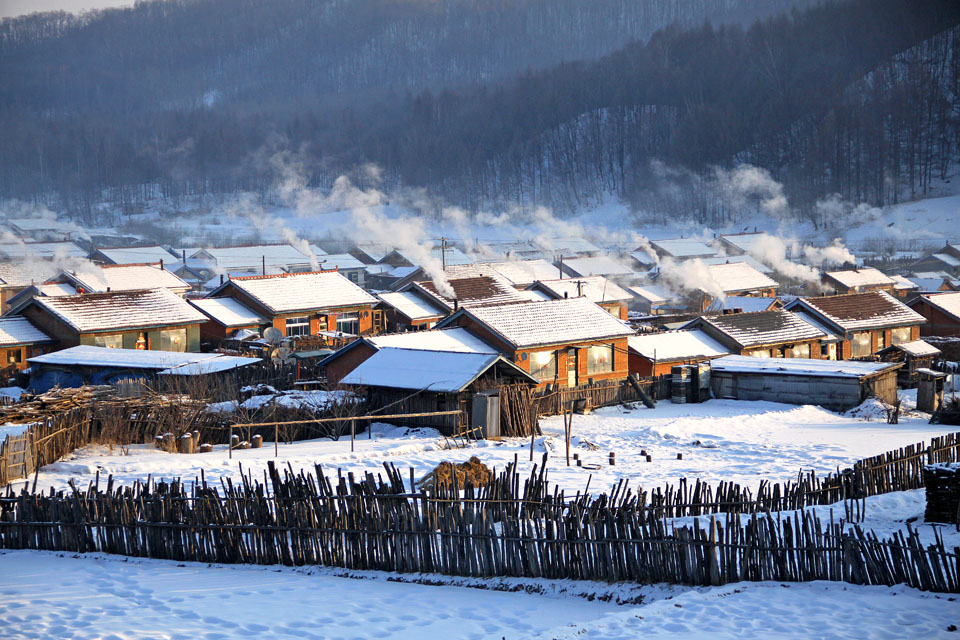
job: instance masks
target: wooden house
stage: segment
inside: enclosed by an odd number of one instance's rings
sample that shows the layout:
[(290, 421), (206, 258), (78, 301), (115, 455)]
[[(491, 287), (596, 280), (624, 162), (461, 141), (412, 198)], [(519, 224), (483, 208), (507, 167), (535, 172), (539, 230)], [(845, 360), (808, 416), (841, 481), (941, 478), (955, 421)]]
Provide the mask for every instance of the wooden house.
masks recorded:
[(269, 319), (245, 306), (238, 299), (227, 297), (211, 298), (194, 299), (187, 301), (206, 316), (207, 320), (200, 325), (200, 339), (205, 344), (215, 346), (243, 331), (247, 331), (259, 334), (272, 323)]
[(118, 348), (186, 352), (199, 352), (200, 326), (207, 318), (184, 300), (165, 288), (144, 290), (42, 297), (33, 298), (18, 309), (17, 314), (26, 317), (36, 326), (56, 340), (59, 348), (84, 345)]
[(418, 331), (432, 328), (437, 322), (448, 314), (447, 308), (432, 301), (430, 297), (424, 296), (410, 290), (397, 292), (382, 293), (377, 295), (382, 302), (381, 308), (384, 315), (386, 330), (390, 332), (413, 331)]
[(506, 357), (539, 380), (542, 385), (576, 386), (593, 381), (625, 378), (628, 374), (627, 337), (635, 334), (632, 330), (605, 310), (583, 297), (547, 301), (462, 308), (437, 324), (437, 328), (462, 327), (503, 353)]
[(341, 254), (325, 254), (316, 256), (320, 269), (328, 270), (332, 269), (339, 272), (352, 282), (362, 287), (366, 286), (366, 265), (355, 257), (347, 253)]
[[(725, 296), (775, 298), (779, 286), (777, 282), (762, 272), (745, 262), (727, 262), (720, 264), (711, 264), (706, 267), (709, 278), (715, 285), (713, 290), (721, 290)], [(716, 298), (712, 292), (705, 291), (702, 298), (703, 304), (702, 310), (706, 310)]]
[(71, 286), (78, 293), (103, 293), (111, 291), (125, 291), (164, 288), (182, 297), (191, 289), (191, 285), (166, 268), (163, 262), (156, 263), (91, 265), (87, 268), (82, 267), (63, 270), (47, 280), (44, 284), (63, 284)]
[(727, 348), (732, 354), (769, 358), (821, 358), (821, 340), (826, 336), (824, 332), (794, 314), (781, 310), (699, 317), (683, 325), (684, 330), (698, 329)]
[(952, 292), (948, 293), (926, 294), (917, 297), (906, 304), (925, 319), (925, 323), (920, 326), (919, 336), (960, 337), (960, 292)]
[(633, 297), (630, 293), (615, 283), (602, 276), (589, 276), (572, 278), (545, 280), (538, 281), (529, 286), (526, 290), (542, 293), (546, 299), (554, 300), (577, 297), (585, 297), (621, 320), (627, 320), (629, 304)]
[(55, 340), (32, 324), (27, 318), (20, 316), (0, 317), (0, 368), (3, 372), (20, 371), (27, 367), (28, 358), (47, 352), (53, 347)]
[(865, 293), (805, 298), (798, 298), (787, 304), (785, 308), (802, 316), (810, 318), (823, 325), (839, 337), (836, 356), (838, 360), (873, 359), (877, 352), (886, 347), (916, 340), (920, 337), (920, 326), (925, 322), (925, 318), (884, 291), (873, 291)]
[(474, 307), (525, 302), (530, 300), (529, 296), (523, 294), (495, 270), (482, 264), (452, 265), (444, 271), (449, 290), (441, 291), (433, 280), (422, 280), (411, 284), (403, 289), (442, 309), (448, 314), (460, 307)]
[(827, 272), (822, 275), (821, 284), (839, 295), (877, 291), (882, 291), (894, 295), (895, 291), (896, 281), (875, 268), (868, 267), (856, 269)]
[(16, 302), (13, 298), (29, 287), (40, 285), (59, 271), (57, 264), (51, 260), (29, 260), (23, 261), (0, 262), (0, 314), (6, 314)]
[(919, 260), (910, 266), (911, 271), (918, 272), (936, 272), (941, 271), (945, 272), (951, 276), (960, 276), (960, 245), (947, 243), (942, 249)]
[[(487, 427), (486, 416), (480, 417), (474, 411), (473, 398), (481, 393), (498, 392), (511, 385), (534, 386), (538, 381), (527, 372), (499, 354), (405, 349), (387, 347), (377, 351), (343, 378), (339, 383), (362, 391), (371, 410), (390, 408), (384, 413), (421, 413), (460, 410), (462, 415), (432, 416), (405, 418), (401, 424), (435, 427), (448, 436), (473, 427)], [(481, 434), (487, 436), (500, 436), (498, 432)], [(501, 413), (498, 408), (497, 425)]]
[(710, 383), (714, 397), (753, 401), (765, 401), (804, 405), (818, 405), (834, 411), (845, 411), (857, 406), (870, 396), (892, 404), (897, 400), (897, 371), (902, 365), (898, 363), (842, 362), (802, 358), (786, 360), (773, 360), (732, 355), (711, 361)]
[(208, 298), (234, 298), (245, 307), (265, 319), (287, 337), (314, 335), (343, 334), (349, 336), (362, 335), (383, 331), (382, 313), (376, 310), (377, 299), (336, 271), (317, 271), (312, 272), (242, 277), (227, 280), (209, 294)]
[(725, 356), (731, 353), (729, 349), (701, 330), (690, 330), (647, 334), (628, 337), (629, 361), (629, 373), (644, 377), (658, 376), (670, 374), (674, 365), (692, 364)]
[(922, 340), (913, 341), (889, 346), (877, 352), (878, 359), (883, 362), (896, 362), (904, 365), (898, 372), (898, 385), (903, 388), (913, 388), (917, 386), (918, 376), (918, 370), (931, 368), (935, 358), (942, 353), (939, 349)]
[(380, 349), (387, 348), (493, 354), (498, 352), (494, 347), (484, 342), (464, 328), (454, 327), (445, 329), (438, 329), (419, 332), (410, 332), (363, 337), (346, 345), (327, 357), (319, 363), (328, 381), (332, 384), (337, 384), (345, 376)]

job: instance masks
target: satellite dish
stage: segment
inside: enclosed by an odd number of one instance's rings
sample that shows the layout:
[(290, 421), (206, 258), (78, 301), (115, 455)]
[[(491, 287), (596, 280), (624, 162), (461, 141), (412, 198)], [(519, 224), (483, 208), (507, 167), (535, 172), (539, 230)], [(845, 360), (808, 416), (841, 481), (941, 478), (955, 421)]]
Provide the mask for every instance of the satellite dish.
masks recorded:
[(263, 338), (271, 344), (275, 345), (280, 343), (283, 338), (283, 334), (280, 330), (275, 327), (269, 327), (263, 331)]

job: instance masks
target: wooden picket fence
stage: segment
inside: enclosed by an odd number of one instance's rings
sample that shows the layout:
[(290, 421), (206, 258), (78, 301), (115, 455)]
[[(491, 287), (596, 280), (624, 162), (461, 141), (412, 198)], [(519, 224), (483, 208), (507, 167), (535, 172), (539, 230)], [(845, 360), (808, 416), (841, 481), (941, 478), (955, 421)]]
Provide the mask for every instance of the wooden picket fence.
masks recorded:
[(947, 550), (941, 537), (926, 545), (911, 528), (886, 540), (807, 510), (779, 520), (768, 513), (742, 517), (731, 513), (682, 526), (653, 516), (628, 495), (568, 496), (547, 484), (543, 466), (522, 479), (513, 465), (483, 487), (439, 485), (410, 493), (397, 469), (386, 463), (384, 474), (330, 478), (317, 466), (315, 474), (285, 472), (283, 478), (272, 463), (265, 484), (247, 476), (238, 485), (223, 479), (218, 488), (201, 481), (185, 485), (179, 482), (114, 487), (110, 479), (101, 491), (97, 483), (68, 493), (33, 494), (26, 491), (0, 499), (0, 548), (98, 552), (197, 562), (337, 566), (351, 569), (438, 573), (452, 576), (572, 579), (718, 585), (742, 581), (797, 581), (828, 580), (871, 585), (905, 584), (926, 591), (960, 593), (959, 549)]
[[(578, 400), (584, 400), (590, 408), (612, 406), (629, 402), (639, 402), (641, 399), (634, 386), (626, 378), (614, 380), (603, 380), (573, 387), (561, 387), (550, 390), (538, 389), (532, 396), (538, 416), (561, 415)], [(669, 375), (652, 378), (638, 378), (638, 384), (648, 396), (656, 400), (671, 397), (671, 379)]]

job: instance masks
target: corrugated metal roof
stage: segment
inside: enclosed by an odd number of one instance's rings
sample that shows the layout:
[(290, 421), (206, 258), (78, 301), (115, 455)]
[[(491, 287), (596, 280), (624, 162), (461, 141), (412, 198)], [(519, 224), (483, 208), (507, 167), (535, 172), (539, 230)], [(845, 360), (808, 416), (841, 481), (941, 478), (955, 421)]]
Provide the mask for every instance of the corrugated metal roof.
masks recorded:
[(52, 338), (36, 327), (28, 320), (23, 317), (11, 316), (9, 317), (0, 318), (0, 346), (5, 347), (10, 347), (20, 345), (53, 342)]
[(211, 293), (212, 297), (227, 287), (233, 286), (249, 295), (274, 313), (285, 313), (377, 304), (377, 299), (336, 271), (313, 272), (244, 277), (232, 279)]
[(925, 323), (925, 318), (882, 290), (862, 293), (798, 299), (788, 305), (792, 309), (799, 305), (804, 307), (845, 331), (876, 329)]
[(81, 333), (190, 324), (206, 321), (206, 317), (184, 300), (166, 289), (147, 290), (36, 298), (28, 304), (42, 307)]
[(704, 317), (691, 322), (701, 321), (711, 325), (743, 347), (788, 343), (826, 337), (823, 332), (784, 309), (760, 312)]
[(468, 313), (504, 339), (515, 348), (525, 348), (543, 345), (564, 344), (623, 337), (636, 333), (605, 310), (584, 298), (574, 298), (549, 301), (472, 308), (464, 311)]

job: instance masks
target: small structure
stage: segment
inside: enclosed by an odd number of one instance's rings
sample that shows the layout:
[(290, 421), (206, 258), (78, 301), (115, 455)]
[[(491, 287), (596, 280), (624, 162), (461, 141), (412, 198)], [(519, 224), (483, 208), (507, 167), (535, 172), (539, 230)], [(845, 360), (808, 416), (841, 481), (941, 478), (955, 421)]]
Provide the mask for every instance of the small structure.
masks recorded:
[(86, 345), (82, 345), (30, 358), (30, 390), (37, 392), (45, 392), (56, 386), (65, 387), (78, 387), (89, 384), (108, 384), (127, 379), (152, 379), (157, 376), (217, 378), (230, 375), (234, 369), (258, 363), (260, 359), (225, 355), (214, 353), (183, 353), (163, 351), (147, 351), (132, 349), (115, 349)]
[(629, 373), (643, 377), (658, 376), (670, 374), (675, 365), (693, 364), (729, 355), (731, 351), (702, 331), (692, 330), (648, 334), (628, 337), (629, 359)]
[(921, 368), (916, 371), (917, 387), (917, 410), (933, 414), (943, 407), (944, 385), (947, 374), (929, 369), (925, 368)]
[(383, 303), (381, 306), (386, 324), (387, 331), (393, 332), (430, 329), (441, 319), (448, 314), (448, 310), (429, 298), (408, 290), (397, 292), (382, 293), (377, 295)]
[(960, 525), (960, 462), (925, 465), (923, 472), (923, 483), (926, 495), (926, 507), (924, 515), (924, 521)]
[(719, 313), (745, 313), (775, 310), (783, 307), (783, 303), (776, 297), (729, 296), (723, 299), (715, 299), (709, 306), (706, 311), (708, 314)]
[(823, 274), (821, 281), (824, 286), (834, 290), (838, 294), (862, 293), (872, 291), (883, 291), (893, 296), (897, 282), (877, 269), (870, 267), (847, 270), (828, 272)]
[(0, 318), (0, 371), (10, 372), (23, 370), (27, 365), (28, 358), (40, 355), (52, 347), (55, 340), (33, 325), (28, 319), (18, 316)]
[(901, 388), (912, 388), (917, 386), (917, 371), (921, 369), (929, 369), (932, 365), (935, 358), (942, 353), (939, 349), (922, 340), (917, 340), (887, 347), (877, 352), (878, 358), (884, 362), (899, 362), (905, 365), (898, 371), (898, 383)]
[(477, 426), (471, 415), (474, 397), (479, 393), (518, 384), (531, 388), (538, 382), (528, 373), (498, 354), (468, 353), (404, 349), (388, 347), (379, 350), (342, 379), (341, 385), (364, 388), (369, 411), (389, 407), (391, 413), (425, 413), (443, 411), (463, 411), (467, 417), (465, 424), (460, 415), (412, 417), (403, 419), (403, 425), (431, 426), (448, 435), (453, 435), (468, 427)]
[(200, 325), (200, 336), (202, 341), (209, 344), (218, 345), (242, 331), (252, 332), (259, 335), (265, 327), (270, 325), (269, 319), (245, 306), (235, 298), (212, 298), (194, 299), (187, 301), (209, 319)]
[(766, 359), (732, 355), (712, 360), (711, 365), (711, 386), (715, 397), (742, 400), (759, 400), (792, 404), (813, 404), (837, 411), (845, 411), (858, 405), (871, 396), (891, 404), (897, 401), (896, 371), (903, 365), (899, 363), (846, 362), (806, 359)]

